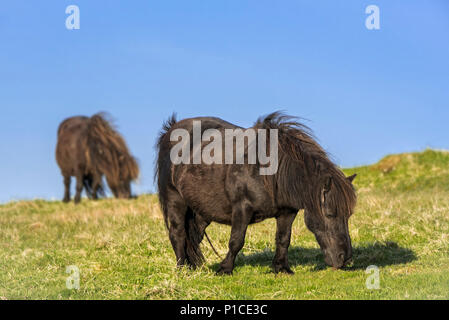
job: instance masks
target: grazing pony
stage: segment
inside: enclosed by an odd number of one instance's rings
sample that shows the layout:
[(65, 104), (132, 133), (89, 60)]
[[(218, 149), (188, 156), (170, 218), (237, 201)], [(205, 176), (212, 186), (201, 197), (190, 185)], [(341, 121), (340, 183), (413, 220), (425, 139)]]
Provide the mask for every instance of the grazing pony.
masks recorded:
[(139, 174), (139, 169), (136, 160), (130, 153), (124, 139), (105, 118), (105, 114), (96, 114), (90, 118), (82, 116), (68, 118), (61, 123), (58, 130), (58, 138), (56, 150), (56, 159), (64, 178), (65, 192), (63, 202), (70, 202), (70, 185), (72, 176), (76, 177), (76, 188), (75, 203), (79, 203), (81, 199), (81, 194), (84, 187), (89, 198), (98, 199), (98, 193), (104, 195), (102, 180), (103, 174), (111, 191), (116, 198), (131, 198), (131, 181), (136, 180)]
[[(258, 158), (256, 164), (198, 164), (172, 163), (171, 150), (178, 142), (171, 137), (175, 129), (183, 129), (192, 137), (196, 120), (201, 122), (201, 134), (210, 129), (224, 133), (229, 129), (243, 129), (219, 118), (209, 117), (185, 119), (177, 122), (173, 115), (164, 125), (157, 144), (158, 152), (155, 177), (158, 186), (160, 203), (178, 265), (198, 266), (205, 260), (199, 247), (207, 227), (212, 221), (232, 226), (228, 253), (220, 265), (218, 274), (232, 274), (236, 256), (243, 246), (248, 225), (270, 218), (277, 218), (276, 250), (273, 262), (274, 272), (293, 273), (289, 266), (287, 253), (290, 244), (292, 224), (299, 210), (303, 209), (306, 226), (313, 232), (322, 251), (327, 264), (340, 269), (352, 259), (352, 249), (348, 226), (348, 219), (353, 213), (356, 202), (356, 195), (352, 182), (355, 176), (346, 177), (314, 139), (309, 129), (291, 117), (276, 112), (258, 120), (252, 128), (260, 135), (259, 129), (276, 130), (278, 143), (278, 171), (270, 175), (261, 175), (259, 169), (263, 167)], [(216, 139), (209, 141), (203, 137), (202, 146), (206, 146)], [(245, 146), (245, 155), (248, 160), (248, 146)], [(226, 152), (223, 146), (222, 155)], [(236, 156), (236, 147), (233, 151)]]

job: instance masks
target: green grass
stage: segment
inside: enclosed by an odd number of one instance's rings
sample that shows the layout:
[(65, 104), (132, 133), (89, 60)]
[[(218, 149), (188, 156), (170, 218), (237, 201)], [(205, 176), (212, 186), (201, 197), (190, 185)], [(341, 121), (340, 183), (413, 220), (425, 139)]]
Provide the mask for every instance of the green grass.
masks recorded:
[[(0, 206), (0, 299), (327, 299), (449, 299), (449, 153), (427, 150), (421, 153), (388, 156), (375, 165), (345, 170), (347, 174), (359, 173), (355, 182), (359, 198), (356, 212), (350, 220), (350, 229), (354, 250), (354, 265), (346, 270), (334, 270), (325, 266), (322, 255), (313, 236), (306, 228), (300, 213), (294, 224), (289, 257), (295, 276), (273, 274), (270, 267), (274, 248), (275, 220), (270, 220), (251, 226), (248, 231), (245, 246), (238, 258), (233, 276), (215, 276), (219, 261), (205, 240), (202, 245), (207, 261), (200, 270), (176, 269), (174, 257), (155, 196), (149, 195), (130, 201), (110, 199), (95, 202), (86, 200), (79, 206), (39, 200), (23, 202), (14, 202)], [(208, 233), (218, 251), (225, 256), (230, 228), (213, 223), (208, 229)], [(368, 275), (364, 272), (368, 265), (378, 265), (380, 273), (380, 290), (368, 290), (365, 284)], [(76, 265), (80, 271), (80, 290), (66, 289), (66, 266)]]

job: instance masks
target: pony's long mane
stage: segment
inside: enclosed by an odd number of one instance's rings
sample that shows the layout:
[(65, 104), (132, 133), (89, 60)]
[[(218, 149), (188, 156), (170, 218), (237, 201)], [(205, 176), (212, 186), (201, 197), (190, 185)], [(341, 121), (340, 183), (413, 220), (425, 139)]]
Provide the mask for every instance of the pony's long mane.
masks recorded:
[(131, 155), (124, 139), (116, 130), (112, 124), (112, 122), (107, 120), (107, 115), (104, 113), (100, 113), (93, 116), (89, 119), (87, 144), (88, 142), (88, 164), (100, 172), (106, 174), (109, 180), (118, 185), (120, 181), (124, 179), (129, 181), (136, 180), (139, 175), (139, 168), (136, 159)]
[(265, 186), (272, 197), (273, 203), (297, 203), (300, 199), (299, 205), (314, 212), (321, 212), (320, 205), (320, 197), (323, 186), (323, 182), (326, 177), (332, 177), (332, 185), (336, 188), (335, 197), (331, 200), (338, 211), (350, 216), (353, 212), (356, 201), (356, 193), (351, 183), (342, 172), (330, 159), (328, 154), (316, 141), (311, 130), (294, 117), (288, 116), (280, 112), (275, 112), (257, 120), (254, 128), (278, 129), (278, 170), (276, 174), (264, 178)]

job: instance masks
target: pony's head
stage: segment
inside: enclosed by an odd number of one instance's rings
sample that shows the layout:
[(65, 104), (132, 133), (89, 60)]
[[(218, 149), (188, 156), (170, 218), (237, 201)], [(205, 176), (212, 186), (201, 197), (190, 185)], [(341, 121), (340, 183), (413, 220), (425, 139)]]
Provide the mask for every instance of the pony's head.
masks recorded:
[[(131, 182), (137, 179), (139, 175), (139, 168), (135, 158), (129, 154), (123, 154), (118, 157), (118, 178), (114, 181), (108, 182), (109, 187), (116, 198), (124, 199), (128, 199), (132, 198), (131, 187)], [(106, 174), (106, 179), (108, 179), (108, 174)]]
[(348, 225), (348, 221), (353, 212), (355, 204), (355, 193), (352, 184), (352, 182), (356, 175), (341, 179), (329, 175), (322, 178), (319, 183), (318, 206), (313, 209), (306, 208), (304, 212), (305, 223), (309, 230), (313, 232), (318, 243), (323, 253), (326, 264), (335, 268), (343, 268), (352, 258), (352, 248)]
[(118, 156), (118, 162), (117, 171), (114, 175), (107, 172), (105, 174), (108, 184), (112, 192), (116, 198), (124, 199), (128, 199), (132, 198), (131, 186), (131, 182), (138, 178), (139, 172), (137, 162), (134, 157), (129, 154), (123, 154)]
[(340, 169), (330, 160), (328, 155), (316, 141), (309, 128), (298, 122), (294, 118), (275, 112), (258, 121), (255, 126), (271, 129), (279, 129), (279, 170), (274, 176), (265, 178), (265, 185), (272, 197), (273, 202), (285, 207), (299, 209), (304, 208), (305, 223), (309, 230), (313, 232), (323, 252), (327, 264), (336, 268), (341, 268), (352, 259), (352, 249), (348, 226), (348, 219), (353, 213), (356, 202), (356, 195), (352, 182), (356, 175), (347, 178)]

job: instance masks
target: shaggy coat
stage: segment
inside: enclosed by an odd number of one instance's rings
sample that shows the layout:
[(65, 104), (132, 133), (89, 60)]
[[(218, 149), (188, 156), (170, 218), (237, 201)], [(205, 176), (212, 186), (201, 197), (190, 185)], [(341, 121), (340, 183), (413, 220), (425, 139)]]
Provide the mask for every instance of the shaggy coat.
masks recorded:
[(65, 192), (63, 202), (70, 202), (70, 182), (72, 176), (76, 178), (76, 188), (75, 203), (79, 203), (81, 199), (81, 194), (84, 187), (89, 198), (97, 199), (99, 193), (104, 196), (102, 177), (105, 176), (110, 189), (116, 198), (131, 198), (131, 182), (137, 179), (139, 174), (139, 168), (136, 160), (130, 153), (124, 139), (106, 119), (104, 114), (96, 114), (90, 118), (82, 116), (68, 118), (61, 123), (58, 130), (58, 138), (56, 150), (56, 159), (64, 178)]
[[(193, 121), (201, 121), (201, 130), (216, 129), (223, 133), (225, 129), (235, 129), (239, 127), (218, 118), (206, 117), (187, 119), (177, 122), (173, 115), (164, 125), (157, 144), (158, 152), (156, 174), (160, 203), (171, 242), (179, 265), (188, 264), (192, 266), (199, 266), (204, 260), (199, 245), (203, 238), (207, 226), (213, 221), (231, 226), (231, 235), (228, 254), (221, 264), (218, 272), (227, 274), (232, 273), (236, 256), (243, 246), (248, 225), (270, 218), (277, 218), (276, 251), (273, 263), (274, 272), (292, 273), (288, 263), (287, 253), (290, 242), (292, 224), (299, 210), (304, 209), (305, 223), (314, 234), (324, 254), (326, 263), (337, 268), (343, 267), (352, 258), (352, 249), (348, 226), (348, 219), (353, 213), (356, 202), (356, 196), (352, 183), (355, 176), (346, 177), (314, 139), (309, 129), (291, 117), (276, 112), (256, 121), (253, 129), (278, 129), (278, 171), (273, 175), (263, 176), (259, 174), (260, 163), (253, 164), (173, 164), (170, 159), (170, 150), (178, 142), (169, 140), (172, 131), (179, 128), (187, 130), (192, 138)], [(210, 142), (205, 141), (203, 147)]]

